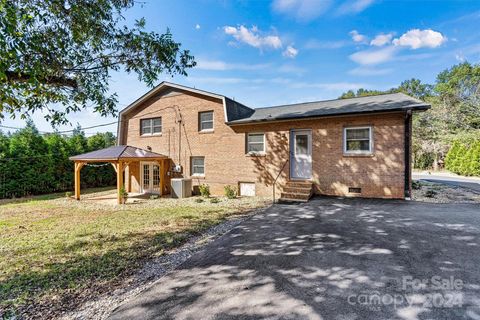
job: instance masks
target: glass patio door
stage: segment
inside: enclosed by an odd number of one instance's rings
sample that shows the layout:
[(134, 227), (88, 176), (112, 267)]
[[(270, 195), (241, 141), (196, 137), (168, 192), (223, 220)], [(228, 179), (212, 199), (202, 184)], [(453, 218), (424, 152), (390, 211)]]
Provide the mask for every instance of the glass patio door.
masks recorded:
[(151, 162), (141, 162), (141, 184), (143, 193), (151, 193), (160, 194), (160, 168), (159, 164)]

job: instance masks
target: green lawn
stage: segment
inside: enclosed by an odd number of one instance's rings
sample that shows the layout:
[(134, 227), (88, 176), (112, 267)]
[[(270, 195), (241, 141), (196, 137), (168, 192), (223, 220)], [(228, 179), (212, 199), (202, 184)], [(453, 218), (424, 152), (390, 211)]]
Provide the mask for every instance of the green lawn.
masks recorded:
[(25, 306), (32, 305), (37, 309), (42, 307), (59, 310), (69, 306), (74, 307), (77, 297), (88, 295), (107, 290), (117, 285), (148, 259), (182, 244), (192, 235), (197, 234), (233, 214), (237, 214), (267, 204), (263, 199), (241, 199), (229, 200), (223, 199), (218, 203), (212, 203), (208, 200), (197, 204), (193, 198), (180, 200), (168, 199), (147, 200), (143, 203), (120, 206), (102, 205), (88, 200), (79, 202), (56, 197), (43, 196), (26, 201), (0, 202), (0, 288), (0, 316), (16, 314), (25, 310)]

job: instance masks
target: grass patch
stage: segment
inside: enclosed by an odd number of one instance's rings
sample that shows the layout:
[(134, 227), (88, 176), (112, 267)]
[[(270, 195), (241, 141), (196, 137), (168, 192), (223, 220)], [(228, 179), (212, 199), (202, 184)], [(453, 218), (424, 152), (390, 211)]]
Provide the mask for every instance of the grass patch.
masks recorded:
[(79, 202), (53, 198), (49, 200), (17, 201), (0, 206), (0, 285), (0, 316), (21, 315), (25, 306), (47, 306), (51, 310), (64, 310), (69, 306), (73, 308), (76, 296), (86, 296), (88, 292), (101, 292), (118, 284), (143, 264), (147, 259), (179, 246), (189, 238), (220, 222), (230, 215), (250, 209), (261, 204), (244, 204), (224, 202), (220, 204), (211, 204), (206, 202), (197, 205), (194, 201), (179, 199), (173, 207), (169, 201), (162, 207), (163, 198), (156, 201), (158, 207), (150, 207), (144, 208), (131, 205), (126, 209), (120, 206), (105, 206), (92, 209), (87, 205), (78, 205)]

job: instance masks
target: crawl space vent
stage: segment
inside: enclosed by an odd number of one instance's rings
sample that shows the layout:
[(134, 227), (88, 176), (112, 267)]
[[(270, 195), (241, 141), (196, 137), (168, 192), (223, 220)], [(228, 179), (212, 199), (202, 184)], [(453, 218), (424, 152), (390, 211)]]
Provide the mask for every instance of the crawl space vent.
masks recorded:
[(361, 188), (355, 187), (349, 187), (348, 192), (351, 193), (361, 193)]

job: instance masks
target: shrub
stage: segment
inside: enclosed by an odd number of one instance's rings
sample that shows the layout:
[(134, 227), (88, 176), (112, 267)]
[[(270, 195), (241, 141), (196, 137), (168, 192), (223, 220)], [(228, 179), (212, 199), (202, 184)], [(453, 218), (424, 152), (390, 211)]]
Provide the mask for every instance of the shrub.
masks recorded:
[(434, 196), (438, 193), (436, 191), (432, 190), (427, 190), (426, 192), (425, 190), (424, 196), (430, 198), (436, 197)]
[(435, 160), (435, 156), (433, 153), (429, 152), (417, 152), (415, 155), (413, 164), (414, 168), (424, 170), (431, 169)]
[(65, 197), (70, 198), (72, 196), (72, 192), (69, 191), (65, 193)]
[(415, 180), (413, 181), (412, 182), (412, 189), (417, 190), (421, 189), (422, 186), (420, 181)]
[(447, 154), (445, 161), (445, 165), (446, 169), (452, 172), (463, 175), (470, 176), (480, 176), (480, 140), (463, 142), (456, 140), (458, 141), (454, 141), (450, 149)]
[(128, 193), (125, 188), (126, 187), (122, 186), (119, 191), (121, 197), (123, 201), (123, 203), (127, 203), (126, 202), (128, 198)]
[(469, 169), (471, 175), (476, 176), (480, 176), (480, 141), (477, 141), (472, 148), (474, 150), (472, 156), (470, 160)]
[(210, 196), (210, 192), (209, 185), (205, 184), (201, 184), (200, 186), (199, 184), (199, 188), (200, 194), (201, 196), (207, 198)]
[(210, 203), (218, 203), (221, 201), (217, 198), (215, 197), (210, 199)]
[(237, 192), (236, 188), (235, 187), (230, 185), (225, 185), (224, 188), (225, 195), (228, 199), (232, 199), (236, 198)]
[(197, 203), (201, 203), (205, 201), (201, 198), (196, 198), (195, 201)]

